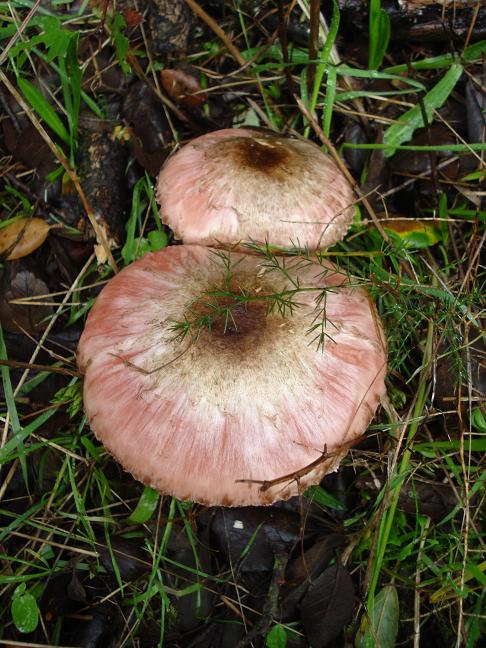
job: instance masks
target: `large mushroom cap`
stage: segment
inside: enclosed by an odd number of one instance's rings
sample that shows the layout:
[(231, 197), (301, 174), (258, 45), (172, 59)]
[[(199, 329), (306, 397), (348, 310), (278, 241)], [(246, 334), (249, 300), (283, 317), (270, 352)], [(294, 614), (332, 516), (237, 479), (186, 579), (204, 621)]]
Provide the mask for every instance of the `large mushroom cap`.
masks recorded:
[[(79, 345), (77, 362), (85, 374), (84, 401), (89, 422), (97, 437), (128, 471), (140, 480), (162, 492), (209, 505), (268, 504), (294, 495), (336, 468), (349, 443), (363, 435), (383, 395), (386, 354), (381, 325), (365, 290), (348, 286), (345, 276), (329, 263), (311, 264), (300, 258), (276, 258), (277, 266), (256, 256), (235, 253), (223, 258), (207, 247), (174, 246), (158, 253), (148, 254), (122, 271), (105, 287), (91, 311)], [(314, 338), (320, 321), (325, 335), (321, 349)], [(293, 300), (293, 312), (283, 307), (282, 299)], [(324, 448), (330, 456), (308, 469), (323, 453)], [(300, 479), (281, 478), (299, 471)]]
[(311, 142), (265, 134), (247, 129), (224, 129), (197, 138), (182, 148), (166, 162), (158, 177), (157, 197), (161, 207), (161, 215), (165, 223), (173, 229), (177, 237), (187, 244), (216, 245), (232, 245), (242, 241), (285, 248), (302, 248), (315, 249), (329, 246), (341, 239), (352, 222), (354, 197), (351, 187), (332, 159)]

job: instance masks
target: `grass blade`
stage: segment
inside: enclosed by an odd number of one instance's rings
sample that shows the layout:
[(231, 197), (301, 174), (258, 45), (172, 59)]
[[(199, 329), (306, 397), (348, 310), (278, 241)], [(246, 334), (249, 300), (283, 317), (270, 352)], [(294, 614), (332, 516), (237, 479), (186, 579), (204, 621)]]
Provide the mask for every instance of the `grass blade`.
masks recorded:
[[(418, 104), (399, 117), (398, 122), (389, 127), (384, 133), (385, 153), (387, 157), (393, 155), (399, 145), (411, 139), (415, 130), (420, 127), (424, 126), (423, 116), (421, 106)], [(424, 107), (428, 122), (433, 121), (433, 112), (444, 104), (463, 73), (463, 68), (461, 64), (456, 62), (450, 68), (444, 76), (423, 98)]]
[(63, 123), (60, 118), (41, 92), (35, 86), (25, 79), (18, 77), (17, 82), (19, 88), (25, 98), (38, 115), (39, 115), (58, 137), (60, 137), (64, 142), (69, 143), (69, 135)]
[[(320, 54), (320, 61), (317, 67), (316, 72), (311, 105), (311, 111), (315, 110), (318, 98), (320, 88), (324, 75), (329, 69), (330, 58), (332, 49), (338, 32), (340, 21), (340, 16), (339, 7), (336, 1), (333, 0), (333, 11), (326, 40)], [(336, 70), (334, 67), (334, 74), (336, 74)]]
[(381, 7), (380, 0), (370, 0), (369, 17), (369, 68), (376, 69), (380, 66), (387, 49), (391, 32), (391, 28), (390, 19), (387, 13)]
[[(13, 447), (17, 447), (25, 485), (28, 486), (28, 478), (26, 458), (23, 443), (23, 439), (21, 435), (22, 430), (18, 415), (8, 367), (3, 365), (0, 368), (3, 384), (4, 394), (8, 412), (10, 419), (12, 431), (12, 439), (0, 451), (0, 453), (11, 443)], [(0, 324), (0, 356), (2, 360), (7, 360), (7, 353), (3, 334), (3, 330)]]

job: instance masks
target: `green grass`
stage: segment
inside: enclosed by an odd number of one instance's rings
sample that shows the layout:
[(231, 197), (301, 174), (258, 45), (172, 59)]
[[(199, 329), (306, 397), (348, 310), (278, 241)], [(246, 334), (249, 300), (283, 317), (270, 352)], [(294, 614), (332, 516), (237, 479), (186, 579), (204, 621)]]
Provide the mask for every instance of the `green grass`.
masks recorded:
[[(486, 633), (485, 613), (486, 581), (484, 518), (485, 468), (484, 408), (471, 378), (471, 355), (484, 334), (484, 275), (479, 261), (484, 244), (485, 212), (469, 198), (480, 192), (484, 174), (484, 142), (413, 143), (418, 130), (437, 121), (445, 104), (463, 94), (466, 79), (479, 80), (486, 42), (471, 43), (462, 53), (415, 51), (390, 46), (388, 18), (379, 1), (370, 3), (368, 63), (347, 60), (342, 45), (347, 36), (337, 3), (330, 7), (328, 31), (321, 28), (317, 60), (311, 61), (306, 46), (289, 44), (288, 59), (250, 15), (229, 5), (219, 19), (249, 65), (242, 70), (208, 28), (197, 30), (187, 59), (196, 69), (209, 96), (205, 117), (224, 105), (234, 125), (270, 126), (320, 140), (287, 87), (290, 73), (294, 91), (339, 151), (382, 151), (392, 162), (399, 153), (471, 155), (476, 167), (453, 179), (440, 175), (435, 201), (420, 213), (396, 214), (417, 221), (434, 218), (434, 236), (411, 240), (389, 228), (380, 233), (363, 204), (357, 204), (355, 224), (345, 240), (317, 259), (300, 250), (303, 259), (318, 264), (329, 257), (359, 284), (370, 289), (384, 323), (389, 347), (388, 402), (369, 428), (372, 449), (354, 450), (343, 463), (356, 473), (345, 503), (331, 487), (314, 487), (306, 494), (319, 508), (323, 534), (329, 529), (344, 533), (346, 565), (356, 585), (356, 604), (348, 635), (357, 647), (394, 646), (396, 634), (406, 647), (432, 635), (443, 645), (477, 647)], [(33, 377), (3, 364), (0, 369), (4, 395), (0, 411), (0, 639), (20, 639), (32, 626), (44, 594), (64, 577), (75, 575), (96, 603), (86, 607), (87, 615), (106, 606), (123, 617), (120, 646), (132, 646), (138, 633), (154, 632), (154, 645), (168, 645), (177, 616), (176, 601), (191, 600), (198, 615), (206, 594), (217, 597), (216, 613), (237, 610), (230, 623), (246, 623), (252, 616), (235, 585), (237, 569), (216, 557), (210, 571), (201, 558), (206, 546), (196, 527), (202, 508), (161, 496), (139, 484), (120, 469), (91, 434), (82, 410), (82, 380), (66, 376), (65, 386), (48, 402), (37, 403), (31, 395), (52, 376), (47, 369)], [(110, 97), (102, 92), (93, 94), (82, 85), (90, 55), (79, 55), (82, 34), (95, 34), (101, 18), (84, 2), (76, 15), (63, 11), (69, 3), (52, 3), (52, 10), (34, 2), (0, 2), (0, 46), (11, 45), (2, 60), (2, 72), (25, 101), (29, 120), (44, 131), (66, 176), (75, 177), (80, 112), (104, 118)], [(160, 250), (171, 241), (158, 216), (152, 177), (145, 171), (132, 186), (125, 236), (110, 268), (89, 257), (71, 286), (61, 281), (59, 303), (49, 324), (67, 330), (83, 321), (103, 281), (147, 252)], [(141, 62), (151, 84), (165, 62), (147, 50), (142, 38), (134, 41), (120, 14), (108, 17), (103, 37), (111, 46), (111, 65), (129, 74)], [(0, 178), (1, 227), (37, 209), (33, 175), (17, 165), (2, 150), (7, 171)], [(207, 318), (196, 315), (174, 325), (175, 335), (193, 335), (222, 317), (231, 322), (231, 310), (249, 297), (232, 294), (227, 285), (225, 296), (234, 300)], [(69, 612), (35, 625), (44, 645), (58, 645), (74, 619)], [(449, 384), (462, 385), (463, 407), (456, 398), (438, 407), (438, 369), (450, 362)], [(288, 316), (303, 288), (296, 284), (283, 294), (265, 296), (267, 307)], [(343, 120), (352, 113), (372, 135), (366, 144), (346, 141), (342, 136)], [(284, 646), (292, 632), (303, 633), (300, 624), (280, 625), (277, 618), (267, 637), (267, 646)], [(176, 534), (182, 534), (192, 556), (187, 564), (172, 557)], [(127, 577), (127, 553), (117, 547), (128, 539), (138, 546), (131, 560), (141, 571)], [(66, 359), (52, 358), (53, 367), (76, 368), (73, 353), (57, 349)], [(176, 140), (184, 140), (190, 134), (186, 124), (171, 125)], [(285, 270), (269, 249), (261, 252), (278, 273)], [(9, 363), (9, 354), (0, 328), (0, 360)], [(434, 485), (447, 490), (446, 504), (434, 500)], [(323, 344), (318, 322), (312, 334), (313, 344)], [(42, 75), (56, 77), (55, 84), (37, 84)], [(307, 88), (308, 66), (314, 66), (312, 89)], [(371, 170), (365, 165), (358, 180), (364, 184)], [(303, 17), (309, 6), (303, 1), (297, 8)], [(238, 97), (223, 104), (224, 92)], [(375, 90), (373, 83), (386, 84), (386, 90)], [(424, 180), (433, 186), (431, 173)]]

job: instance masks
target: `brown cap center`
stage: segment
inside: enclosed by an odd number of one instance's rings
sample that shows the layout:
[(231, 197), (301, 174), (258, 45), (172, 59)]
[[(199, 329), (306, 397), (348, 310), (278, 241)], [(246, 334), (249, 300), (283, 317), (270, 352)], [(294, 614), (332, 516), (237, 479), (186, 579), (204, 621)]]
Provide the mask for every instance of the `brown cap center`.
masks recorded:
[(215, 158), (224, 157), (226, 162), (230, 158), (238, 168), (248, 168), (266, 174), (270, 174), (275, 170), (282, 166), (288, 161), (292, 154), (286, 145), (284, 145), (284, 141), (278, 138), (252, 137), (237, 137), (219, 142), (215, 145)]
[(241, 344), (245, 338), (251, 337), (254, 333), (263, 331), (266, 325), (266, 312), (265, 305), (261, 302), (242, 302), (230, 297), (225, 297), (219, 299), (215, 310), (215, 315), (211, 327), (211, 334), (215, 337), (220, 338), (224, 337), (228, 344)]
[(189, 306), (185, 314), (185, 318), (194, 325), (196, 337), (204, 344), (217, 347), (221, 351), (236, 352), (240, 354), (248, 353), (262, 342), (266, 330), (269, 325), (266, 299), (262, 296), (274, 292), (270, 286), (265, 286), (257, 280), (243, 276), (234, 278), (224, 287), (210, 288)]

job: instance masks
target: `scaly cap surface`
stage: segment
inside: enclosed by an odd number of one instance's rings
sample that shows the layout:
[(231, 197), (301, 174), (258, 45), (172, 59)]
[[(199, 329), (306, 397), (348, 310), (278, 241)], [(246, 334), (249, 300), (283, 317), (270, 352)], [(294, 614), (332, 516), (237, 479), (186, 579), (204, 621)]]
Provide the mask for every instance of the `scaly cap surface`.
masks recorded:
[(166, 162), (159, 175), (157, 183), (157, 198), (160, 204), (162, 219), (184, 243), (191, 244), (231, 246), (239, 242), (253, 242), (287, 249), (298, 247), (312, 249), (325, 248), (342, 239), (352, 221), (354, 198), (351, 187), (332, 159), (311, 142), (265, 134), (247, 129), (224, 129), (197, 138), (183, 147)]
[[(84, 405), (92, 430), (109, 451), (138, 479), (164, 493), (209, 505), (246, 505), (265, 504), (294, 495), (336, 468), (348, 445), (362, 435), (373, 416), (385, 389), (386, 351), (381, 325), (366, 291), (349, 286), (349, 280), (330, 263), (312, 264), (300, 258), (277, 257), (280, 269), (272, 269), (258, 256), (232, 253), (230, 269), (212, 249), (198, 246), (175, 246), (147, 255), (118, 273), (102, 291), (90, 313), (78, 348), (78, 364), (85, 374)], [(293, 313), (266, 310), (272, 295), (293, 290), (297, 284), (300, 289), (294, 296)], [(322, 456), (324, 447), (331, 456), (303, 474), (299, 480), (285, 479), (270, 487), (261, 484), (301, 470)], [(323, 348), (318, 349), (311, 330), (325, 307)], [(191, 329), (184, 339), (175, 338), (175, 331), (189, 321)], [(317, 299), (325, 288), (324, 300)]]

